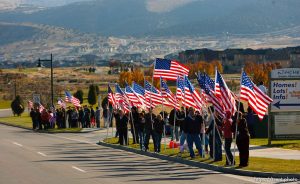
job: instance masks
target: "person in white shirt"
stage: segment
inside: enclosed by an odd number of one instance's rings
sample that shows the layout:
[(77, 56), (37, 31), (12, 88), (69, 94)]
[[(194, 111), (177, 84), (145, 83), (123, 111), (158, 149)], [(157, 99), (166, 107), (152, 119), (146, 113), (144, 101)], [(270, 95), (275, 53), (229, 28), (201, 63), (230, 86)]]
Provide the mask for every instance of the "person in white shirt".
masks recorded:
[(261, 81), (259, 84), (258, 88), (265, 94), (267, 94), (267, 90), (266, 87), (265, 87), (263, 82)]

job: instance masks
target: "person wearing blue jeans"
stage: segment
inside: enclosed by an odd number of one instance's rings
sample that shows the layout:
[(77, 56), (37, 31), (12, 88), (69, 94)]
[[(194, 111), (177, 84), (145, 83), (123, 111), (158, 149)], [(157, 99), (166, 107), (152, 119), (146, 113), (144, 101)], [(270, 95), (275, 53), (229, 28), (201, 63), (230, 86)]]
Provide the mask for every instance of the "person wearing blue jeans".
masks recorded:
[(192, 158), (195, 158), (195, 154), (193, 148), (193, 146), (194, 142), (197, 149), (200, 156), (204, 155), (201, 153), (203, 152), (201, 144), (200, 133), (201, 123), (203, 123), (203, 120), (201, 116), (199, 115), (195, 116), (194, 109), (195, 108), (190, 107), (188, 116), (185, 118), (185, 122), (184, 124), (185, 128), (184, 129), (187, 136), (187, 141), (190, 154), (191, 159)]

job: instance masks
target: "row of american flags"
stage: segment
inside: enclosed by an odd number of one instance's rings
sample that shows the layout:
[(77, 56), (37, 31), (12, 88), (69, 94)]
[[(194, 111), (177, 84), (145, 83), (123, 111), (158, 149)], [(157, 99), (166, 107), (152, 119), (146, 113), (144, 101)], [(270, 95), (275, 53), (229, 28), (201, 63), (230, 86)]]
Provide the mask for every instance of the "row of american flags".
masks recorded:
[[(240, 99), (228, 88), (228, 87), (222, 75), (216, 70), (214, 81), (206, 73), (199, 73), (197, 76), (197, 80), (201, 90), (196, 89), (188, 77), (189, 69), (178, 61), (165, 59), (155, 59), (154, 66), (153, 79), (160, 79), (160, 89), (155, 88), (149, 81), (145, 81), (143, 86), (133, 82), (131, 86), (126, 83), (124, 89), (121, 88), (119, 84), (114, 84), (114, 93), (109, 84), (108, 86), (108, 102), (116, 109), (120, 109), (126, 112), (130, 112), (131, 107), (134, 106), (144, 109), (154, 108), (160, 105), (178, 109), (182, 106), (185, 107), (193, 107), (201, 112), (209, 106), (212, 105), (221, 117), (224, 116), (226, 111), (230, 111), (233, 116), (237, 110), (237, 104), (238, 100), (242, 100), (248, 104), (254, 112), (258, 115), (259, 119), (262, 119), (266, 113), (269, 105), (273, 100), (265, 94), (254, 84), (249, 76), (243, 71), (241, 77)], [(67, 90), (65, 93), (65, 99), (59, 99), (57, 104), (66, 109), (66, 103), (71, 103), (76, 107), (81, 107), (80, 100), (76, 98)], [(169, 80), (176, 81), (176, 89), (175, 94), (170, 90), (167, 84)], [(44, 107), (40, 104), (41, 111)], [(33, 104), (30, 100), (28, 103)]]
[[(230, 111), (233, 116), (237, 110), (237, 103), (239, 99), (228, 87), (222, 75), (216, 69), (215, 80), (211, 79), (207, 74), (203, 73), (197, 75), (197, 80), (201, 90), (196, 89), (188, 77), (189, 69), (185, 66), (177, 61), (165, 59), (155, 59), (154, 66), (153, 79), (160, 79), (160, 89), (155, 88), (149, 81), (145, 81), (143, 86), (133, 82), (131, 86), (126, 84), (124, 90), (118, 84), (114, 84), (115, 91), (113, 91), (110, 85), (108, 85), (108, 99), (110, 104), (115, 108), (124, 110), (125, 112), (129, 112), (131, 107), (134, 106), (145, 109), (154, 108), (160, 105), (162, 105), (177, 109), (181, 107), (193, 107), (201, 112), (204, 109), (211, 105), (212, 105), (221, 117), (224, 116), (226, 111)], [(241, 78), (240, 99), (241, 100), (249, 104), (253, 111), (258, 115), (259, 119), (262, 119), (266, 113), (269, 105), (273, 100), (265, 94), (253, 83), (248, 75), (243, 70)], [(176, 89), (175, 94), (170, 90), (167, 84), (169, 80), (176, 80)]]

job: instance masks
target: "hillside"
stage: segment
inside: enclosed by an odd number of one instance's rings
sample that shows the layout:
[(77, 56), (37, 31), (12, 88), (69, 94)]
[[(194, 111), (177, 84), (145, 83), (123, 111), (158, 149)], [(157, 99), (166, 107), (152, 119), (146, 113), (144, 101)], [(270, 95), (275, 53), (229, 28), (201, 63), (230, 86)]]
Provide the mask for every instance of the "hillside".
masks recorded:
[[(299, 9), (300, 5), (300, 0), (253, 0), (249, 1), (241, 0), (202, 0), (188, 1), (175, 8), (170, 3), (166, 5), (161, 3), (163, 7), (159, 9), (159, 5), (153, 5), (149, 7), (149, 0), (99, 0), (95, 1), (80, 2), (58, 7), (50, 8), (29, 14), (18, 11), (4, 12), (0, 13), (0, 21), (9, 22), (29, 22), (69, 28), (86, 33), (98, 33), (104, 36), (138, 36), (142, 37), (147, 36), (205, 36), (209, 35), (216, 36), (222, 36), (227, 32), (231, 35), (236, 35), (255, 36), (255, 34), (268, 33), (276, 31), (289, 29), (289, 32), (282, 32), (282, 35), (289, 35), (292, 28), (292, 35), (295, 28), (300, 25), (300, 13)], [(298, 31), (295, 35), (299, 36)]]

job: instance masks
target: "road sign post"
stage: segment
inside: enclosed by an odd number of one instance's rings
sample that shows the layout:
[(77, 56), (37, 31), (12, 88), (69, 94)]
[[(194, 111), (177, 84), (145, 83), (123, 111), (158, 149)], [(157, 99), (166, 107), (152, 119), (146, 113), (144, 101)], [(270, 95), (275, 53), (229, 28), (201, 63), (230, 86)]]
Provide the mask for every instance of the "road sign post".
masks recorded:
[(300, 138), (300, 68), (286, 68), (282, 69), (272, 70), (270, 78), (270, 88), (269, 94), (273, 100), (269, 111), (268, 142), (270, 144), (272, 139), (279, 139)]

